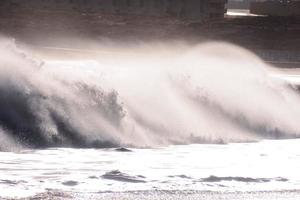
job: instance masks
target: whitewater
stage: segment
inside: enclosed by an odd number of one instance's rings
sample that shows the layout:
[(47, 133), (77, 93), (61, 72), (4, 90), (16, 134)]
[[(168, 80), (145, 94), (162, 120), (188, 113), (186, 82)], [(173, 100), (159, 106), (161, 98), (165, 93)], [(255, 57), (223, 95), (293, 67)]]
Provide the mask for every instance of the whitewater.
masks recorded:
[(72, 198), (126, 199), (139, 198), (151, 199), (154, 194), (170, 198), (182, 195), (191, 199), (204, 195), (209, 199), (220, 199), (218, 195), (229, 195), (226, 199), (233, 199), (234, 194), (258, 196), (278, 193), (277, 198), (299, 197), (300, 177), (296, 174), (300, 164), (299, 136), (300, 98), (296, 86), (280, 76), (273, 74), (274, 69), (249, 51), (227, 43), (213, 42), (196, 45), (178, 44), (147, 44), (132, 46), (126, 48), (118, 46), (102, 47), (95, 51), (92, 59), (65, 59), (63, 53), (59, 59), (47, 59), (35, 56), (30, 52), (16, 46), (12, 40), (0, 39), (0, 133), (1, 137), (0, 186), (1, 190), (0, 197), (7, 198), (18, 198), (40, 195), (45, 198), (55, 197), (63, 199)]

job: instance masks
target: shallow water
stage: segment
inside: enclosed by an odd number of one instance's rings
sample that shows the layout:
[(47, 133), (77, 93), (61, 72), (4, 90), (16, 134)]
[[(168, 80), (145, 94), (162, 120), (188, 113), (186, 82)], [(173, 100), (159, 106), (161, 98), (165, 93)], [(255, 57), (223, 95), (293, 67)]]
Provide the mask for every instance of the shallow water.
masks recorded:
[(222, 145), (183, 145), (149, 149), (134, 149), (130, 152), (123, 152), (112, 149), (99, 150), (95, 149), (82, 149), (62, 148), (42, 150), (25, 150), (18, 153), (1, 152), (0, 172), (1, 176), (0, 182), (1, 197), (17, 197), (32, 196), (50, 189), (62, 191), (82, 197), (110, 191), (116, 192), (145, 191), (186, 191), (190, 190), (200, 192), (210, 191), (227, 192), (272, 191), (300, 190), (300, 175), (298, 171), (300, 167), (300, 140), (296, 140), (264, 141), (257, 143), (245, 143)]

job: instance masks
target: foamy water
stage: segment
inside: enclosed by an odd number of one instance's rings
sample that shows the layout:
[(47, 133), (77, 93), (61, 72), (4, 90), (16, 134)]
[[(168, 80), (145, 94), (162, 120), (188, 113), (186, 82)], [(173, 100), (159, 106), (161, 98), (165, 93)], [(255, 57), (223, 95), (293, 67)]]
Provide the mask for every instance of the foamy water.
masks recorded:
[(300, 176), (298, 172), (300, 165), (300, 159), (299, 140), (286, 140), (282, 141), (264, 141), (259, 143), (219, 145), (189, 145), (171, 146), (163, 148), (147, 149), (134, 149), (130, 152), (120, 152), (113, 149), (100, 150), (94, 149), (59, 149), (37, 150), (27, 150), (20, 153), (0, 153), (1, 159), (0, 166), (1, 178), (0, 182), (1, 192), (1, 197), (15, 197), (30, 196), (50, 190), (60, 190), (84, 198), (92, 195), (96, 196), (105, 193), (116, 192), (155, 191), (159, 190), (182, 191), (188, 190), (203, 191), (235, 192), (264, 191), (268, 192), (300, 189)]

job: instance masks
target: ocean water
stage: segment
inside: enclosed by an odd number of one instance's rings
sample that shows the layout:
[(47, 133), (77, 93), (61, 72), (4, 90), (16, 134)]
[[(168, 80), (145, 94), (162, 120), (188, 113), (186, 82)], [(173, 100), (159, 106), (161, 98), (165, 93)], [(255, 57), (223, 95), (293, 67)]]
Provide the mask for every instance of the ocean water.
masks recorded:
[(118, 151), (114, 149), (90, 149), (56, 148), (44, 150), (27, 150), (17, 153), (10, 153), (6, 152), (0, 153), (1, 159), (0, 166), (1, 178), (0, 182), (1, 192), (1, 197), (18, 197), (31, 196), (48, 191), (63, 191), (68, 194), (84, 199), (88, 197), (102, 197), (109, 194), (123, 192), (129, 193), (159, 191), (189, 191), (204, 192), (211, 191), (228, 193), (233, 192), (258, 192), (291, 191), (300, 189), (300, 176), (298, 172), (300, 165), (300, 152), (299, 148), (300, 140), (287, 140), (279, 141), (269, 140), (256, 143), (245, 143), (222, 145), (207, 144), (181, 145), (150, 149), (129, 149), (132, 151)]
[(270, 198), (295, 199), (299, 196), (300, 178), (298, 174), (300, 153), (299, 144), (300, 127), (298, 121), (300, 117), (300, 97), (296, 88), (297, 76), (281, 74), (265, 63), (252, 53), (239, 47), (225, 43), (218, 42), (196, 45), (172, 44), (144, 44), (140, 46), (121, 47), (117, 46), (103, 47), (96, 51), (92, 59), (65, 59), (63, 53), (56, 59), (46, 59), (19, 48), (10, 40), (2, 39), (0, 45), (0, 132), (1, 139), (0, 146), (0, 198), (20, 198), (27, 197), (68, 199), (66, 198), (89, 199), (127, 199), (153, 199), (153, 195), (167, 199), (182, 198), (199, 199), (203, 194), (205, 199), (233, 199), (231, 194), (243, 200), (243, 195), (261, 198)]

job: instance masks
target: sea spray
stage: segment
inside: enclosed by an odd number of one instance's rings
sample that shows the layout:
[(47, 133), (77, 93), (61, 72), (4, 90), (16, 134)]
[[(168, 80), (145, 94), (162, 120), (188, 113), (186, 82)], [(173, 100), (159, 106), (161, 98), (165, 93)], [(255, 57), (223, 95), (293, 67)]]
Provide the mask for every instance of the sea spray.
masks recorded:
[(277, 139), (299, 137), (300, 129), (297, 120), (300, 116), (300, 96), (284, 82), (269, 76), (268, 66), (253, 54), (239, 47), (224, 43), (210, 43), (193, 46), (148, 45), (144, 48), (131, 46), (130, 54), (120, 47), (108, 55), (99, 53), (93, 60), (87, 61), (83, 60), (79, 61), (54, 60), (35, 61), (28, 53), (20, 51), (13, 43), (3, 39), (0, 46), (1, 55), (0, 62), (1, 75), (0, 96), (0, 124), (3, 132), (19, 145), (32, 148), (53, 147), (95, 147), (100, 148), (122, 146), (147, 147), (174, 144), (235, 142), (259, 140), (265, 138)]
[(6, 133), (11, 135), (16, 142), (28, 147), (36, 148), (59, 146), (96, 147), (104, 147), (117, 146), (117, 139), (109, 135), (118, 132), (119, 121), (123, 116), (122, 108), (117, 102), (117, 94), (114, 90), (106, 93), (100, 88), (92, 85), (88, 85), (83, 82), (74, 82), (70, 83), (63, 80), (59, 80), (54, 77), (49, 77), (47, 73), (43, 73), (40, 66), (32, 59), (16, 49), (11, 43), (4, 43), (1, 49), (1, 83), (0, 90), (1, 96), (0, 100), (1, 112), (0, 118), (1, 126)]

